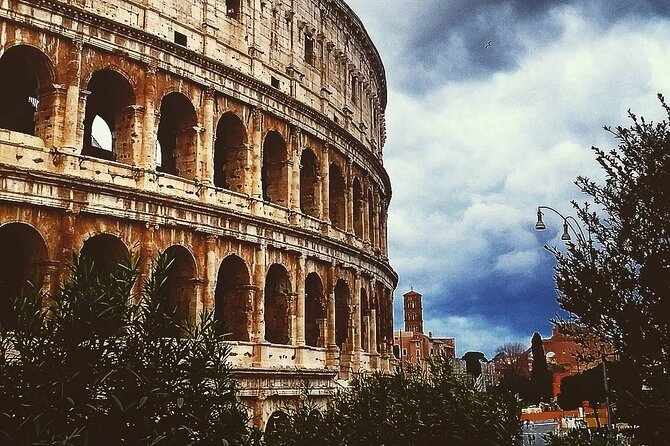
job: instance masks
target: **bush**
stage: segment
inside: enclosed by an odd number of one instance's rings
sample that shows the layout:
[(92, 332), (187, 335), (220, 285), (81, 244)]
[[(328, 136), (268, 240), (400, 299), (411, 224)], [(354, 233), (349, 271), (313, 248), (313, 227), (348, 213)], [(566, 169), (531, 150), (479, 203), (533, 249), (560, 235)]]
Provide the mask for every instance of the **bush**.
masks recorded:
[(249, 433), (248, 417), (236, 394), (236, 386), (226, 360), (230, 350), (217, 332), (212, 314), (204, 314), (198, 324), (176, 324), (175, 309), (170, 308), (162, 292), (170, 262), (165, 255), (154, 263), (153, 274), (144, 283), (139, 297), (131, 293), (137, 276), (137, 261), (128, 261), (110, 272), (101, 272), (89, 261), (75, 256), (69, 278), (53, 298), (38, 292), (15, 299), (13, 306), (17, 322), (15, 330), (0, 329), (0, 444), (10, 446), (18, 445), (119, 446), (207, 445), (246, 444)]
[(632, 446), (637, 445), (631, 439), (619, 433), (604, 431), (592, 432), (585, 430), (573, 430), (556, 433), (548, 433), (543, 436), (546, 446)]
[(464, 380), (454, 375), (446, 360), (439, 360), (432, 365), (430, 374), (423, 374), (416, 370), (401, 370), (392, 375), (373, 374), (355, 379), (349, 388), (339, 393), (319, 416), (315, 407), (305, 400), (287, 411), (287, 417), (282, 429), (266, 438), (267, 446), (309, 445), (307, 444), (362, 446), (443, 446), (507, 446), (520, 443), (521, 429), (519, 418), (520, 408), (516, 399), (510, 394), (491, 395), (477, 392)]

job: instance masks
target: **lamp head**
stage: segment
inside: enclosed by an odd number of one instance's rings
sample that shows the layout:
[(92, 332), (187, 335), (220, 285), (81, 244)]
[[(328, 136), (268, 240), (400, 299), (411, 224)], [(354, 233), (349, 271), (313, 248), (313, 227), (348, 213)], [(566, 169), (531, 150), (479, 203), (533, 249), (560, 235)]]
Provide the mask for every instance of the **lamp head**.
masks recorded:
[(561, 237), (561, 240), (566, 241), (570, 241), (571, 239), (571, 237), (568, 231), (568, 225), (567, 221), (565, 221), (563, 227), (564, 231)]
[(542, 231), (546, 229), (546, 227), (542, 219), (543, 215), (541, 211), (538, 208), (537, 214), (537, 218), (538, 218), (537, 222), (535, 226), (535, 230), (540, 231)]

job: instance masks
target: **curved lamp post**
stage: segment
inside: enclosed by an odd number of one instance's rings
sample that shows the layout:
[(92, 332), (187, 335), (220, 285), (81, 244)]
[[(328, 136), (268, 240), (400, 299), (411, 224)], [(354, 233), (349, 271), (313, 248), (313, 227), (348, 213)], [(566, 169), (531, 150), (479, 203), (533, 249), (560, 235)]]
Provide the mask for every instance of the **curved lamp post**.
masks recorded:
[[(585, 235), (578, 221), (573, 217), (569, 215), (565, 216), (555, 209), (548, 206), (538, 206), (537, 215), (537, 221), (535, 225), (535, 230), (540, 231), (545, 231), (546, 226), (543, 220), (544, 213), (543, 215), (542, 209), (549, 210), (553, 212), (563, 219), (563, 233), (560, 240), (567, 241), (565, 242), (573, 240), (569, 232), (569, 228), (579, 241), (586, 241)], [(570, 223), (571, 220), (573, 224)], [(590, 241), (590, 234), (589, 239)]]
[[(571, 230), (579, 242), (587, 242), (587, 240), (579, 222), (572, 216), (565, 216), (555, 209), (548, 206), (538, 206), (537, 213), (537, 221), (535, 225), (535, 230), (540, 231), (546, 230), (546, 226), (543, 220), (543, 209), (552, 211), (553, 212), (563, 219), (563, 233), (560, 240), (567, 242), (572, 240), (569, 230)], [(607, 372), (604, 350), (603, 349), (602, 358), (603, 378), (604, 384), (608, 425), (608, 429), (612, 430), (612, 420), (610, 408), (609, 394)], [(588, 243), (592, 250), (592, 241), (590, 231), (589, 232)], [(574, 224), (574, 227), (570, 222), (571, 220)]]

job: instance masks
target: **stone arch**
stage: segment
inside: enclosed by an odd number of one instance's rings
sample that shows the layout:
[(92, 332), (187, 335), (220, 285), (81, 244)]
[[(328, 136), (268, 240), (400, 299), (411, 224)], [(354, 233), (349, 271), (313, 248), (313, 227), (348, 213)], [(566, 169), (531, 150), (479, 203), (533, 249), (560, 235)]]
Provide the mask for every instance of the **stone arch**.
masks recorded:
[(300, 208), (303, 213), (318, 218), (320, 215), (319, 207), (320, 195), (320, 191), (319, 187), (320, 181), (320, 175), (319, 162), (314, 152), (310, 149), (304, 149), (301, 155), (300, 178)]
[(368, 232), (370, 243), (373, 248), (377, 246), (377, 235), (375, 229), (376, 210), (374, 203), (374, 195), (372, 189), (368, 189), (367, 195), (368, 217)]
[(265, 310), (264, 314), (265, 324), (265, 338), (269, 343), (288, 345), (290, 342), (290, 325), (289, 321), (292, 290), (289, 274), (285, 267), (279, 264), (273, 264), (269, 269), (266, 277), (264, 294)]
[(37, 130), (37, 121), (41, 112), (49, 109), (47, 87), (52, 85), (54, 80), (53, 66), (49, 58), (40, 50), (32, 46), (19, 44), (6, 49), (0, 56), (0, 97), (2, 97), (2, 106), (0, 110), (0, 128), (36, 136), (41, 136)]
[(331, 163), (329, 170), (329, 217), (332, 224), (341, 229), (346, 229), (346, 184), (344, 176), (340, 168), (337, 163)]
[(24, 223), (14, 222), (0, 226), (0, 282), (0, 325), (11, 328), (15, 325), (16, 321), (11, 309), (11, 299), (29, 291), (30, 283), (39, 286), (40, 282), (46, 275), (45, 267), (48, 260), (48, 253), (46, 244), (41, 234), (33, 227)]
[(167, 272), (167, 277), (161, 289), (161, 297), (167, 301), (170, 311), (174, 311), (175, 321), (177, 323), (187, 322), (190, 319), (194, 319), (195, 311), (191, 311), (191, 306), (196, 300), (196, 262), (192, 253), (185, 247), (178, 245), (173, 245), (164, 252), (169, 256), (171, 263)]
[(266, 440), (270, 439), (273, 435), (282, 432), (286, 431), (289, 427), (289, 419), (287, 414), (280, 410), (272, 413), (268, 420), (266, 425), (265, 432)]
[(214, 152), (214, 186), (242, 193), (244, 192), (245, 178), (245, 170), (248, 164), (247, 135), (247, 131), (241, 119), (234, 112), (227, 112), (222, 115), (217, 125)]
[(348, 341), (349, 315), (350, 288), (346, 281), (339, 279), (336, 284), (335, 289), (335, 325), (336, 343), (341, 350), (343, 350), (346, 342)]
[(162, 98), (160, 110), (160, 120), (157, 133), (157, 170), (165, 173), (190, 179), (194, 179), (196, 174), (196, 152), (198, 133), (196, 111), (190, 99), (180, 92), (171, 92)]
[(364, 200), (363, 189), (360, 180), (356, 177), (353, 182), (353, 220), (354, 232), (357, 237), (361, 238), (363, 237), (364, 213)]
[(284, 206), (288, 205), (288, 173), (289, 169), (288, 154), (286, 143), (284, 139), (279, 132), (273, 130), (267, 133), (263, 143), (263, 157), (261, 173), (263, 200)]
[(305, 280), (305, 339), (306, 345), (316, 347), (325, 347), (326, 339), (326, 327), (327, 321), (325, 299), (324, 289), (322, 281), (317, 273), (313, 272), (308, 274)]
[(360, 288), (360, 305), (361, 335), (361, 346), (364, 351), (369, 352), (369, 337), (370, 317), (369, 304), (368, 299), (367, 292), (365, 288)]
[(93, 73), (86, 88), (90, 93), (86, 101), (84, 121), (84, 137), (82, 154), (98, 158), (128, 163), (132, 163), (133, 153), (133, 137), (135, 122), (135, 111), (132, 107), (135, 103), (135, 93), (131, 84), (125, 76), (113, 69), (103, 69)]
[(111, 272), (122, 262), (128, 259), (130, 255), (128, 248), (120, 238), (111, 234), (101, 233), (88, 238), (84, 243), (81, 249), (80, 254), (82, 258), (92, 262), (94, 271), (104, 274)]
[(250, 341), (250, 335), (252, 291), (249, 271), (243, 259), (235, 255), (230, 255), (224, 259), (219, 268), (215, 293), (215, 319), (221, 332), (229, 334), (227, 339), (237, 341)]

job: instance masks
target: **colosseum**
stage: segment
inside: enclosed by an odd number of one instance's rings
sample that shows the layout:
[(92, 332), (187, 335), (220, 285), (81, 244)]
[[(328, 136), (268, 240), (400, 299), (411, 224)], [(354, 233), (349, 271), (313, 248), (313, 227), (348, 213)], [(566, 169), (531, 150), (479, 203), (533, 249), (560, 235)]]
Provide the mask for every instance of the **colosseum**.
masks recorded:
[[(169, 279), (171, 298), (180, 303), (180, 318), (196, 320), (203, 310), (212, 310), (230, 334), (231, 360), (254, 424), (262, 428), (273, 413), (301, 392), (299, 384), (307, 381), (313, 399), (326, 398), (341, 381), (360, 371), (389, 370), (392, 366), (392, 301), (397, 279), (387, 257), (387, 211), (392, 189), (381, 159), (385, 136), (386, 79), (381, 59), (357, 16), (340, 0), (0, 0), (0, 323), (11, 320), (8, 296), (19, 293), (29, 279), (41, 274), (46, 291), (54, 292), (66, 275), (73, 251), (84, 252), (99, 264), (113, 264), (132, 253), (149, 260), (167, 250), (176, 260)], [(144, 261), (142, 274), (148, 274), (150, 261)]]

